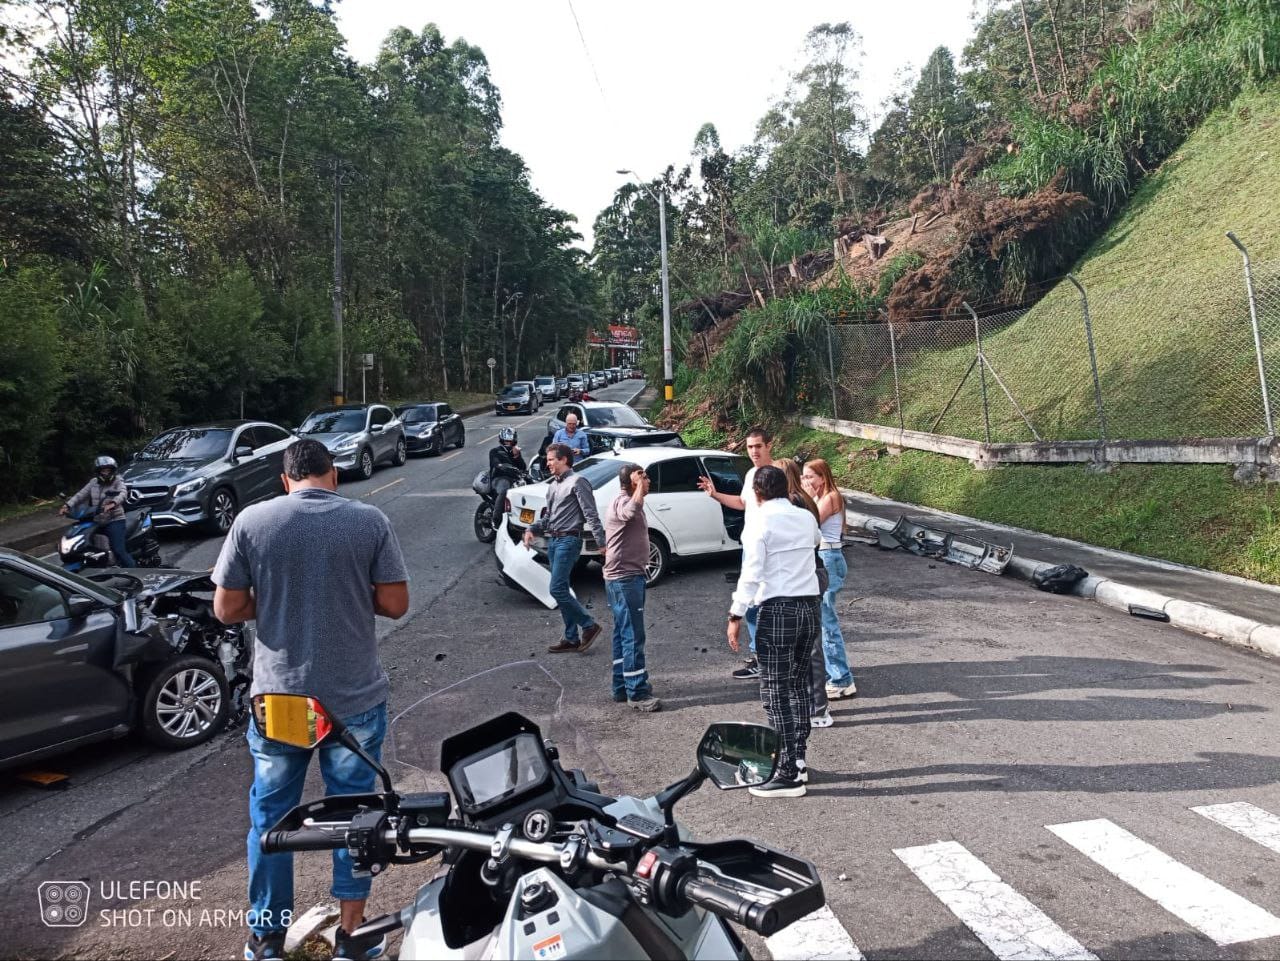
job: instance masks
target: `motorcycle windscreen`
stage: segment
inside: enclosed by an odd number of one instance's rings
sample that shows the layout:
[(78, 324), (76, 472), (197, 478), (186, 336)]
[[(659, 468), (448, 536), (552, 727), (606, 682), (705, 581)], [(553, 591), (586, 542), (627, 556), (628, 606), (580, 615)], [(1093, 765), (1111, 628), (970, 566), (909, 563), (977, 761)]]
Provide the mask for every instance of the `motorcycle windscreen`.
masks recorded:
[(547, 609), (555, 609), (558, 605), (550, 593), (550, 569), (538, 561), (533, 550), (512, 539), (505, 514), (495, 541), (495, 552), (499, 567), (504, 577), (527, 592)]
[[(400, 792), (450, 791), (446, 772), (441, 770), (441, 743), (509, 712), (516, 712), (536, 724), (542, 736), (556, 743), (564, 769), (580, 768), (606, 792), (617, 793), (623, 786), (614, 782), (609, 768), (598, 752), (591, 724), (575, 715), (576, 700), (566, 696), (567, 680), (562, 680), (553, 670), (557, 665), (544, 666), (536, 659), (513, 660), (460, 678), (448, 672), (456, 662), (450, 657), (427, 676), (429, 691), (406, 705), (397, 705), (394, 693), (383, 756)], [(484, 746), (477, 743), (473, 755), (483, 764)], [(521, 646), (515, 650), (522, 655), (528, 650)], [(494, 745), (507, 735), (496, 735)]]

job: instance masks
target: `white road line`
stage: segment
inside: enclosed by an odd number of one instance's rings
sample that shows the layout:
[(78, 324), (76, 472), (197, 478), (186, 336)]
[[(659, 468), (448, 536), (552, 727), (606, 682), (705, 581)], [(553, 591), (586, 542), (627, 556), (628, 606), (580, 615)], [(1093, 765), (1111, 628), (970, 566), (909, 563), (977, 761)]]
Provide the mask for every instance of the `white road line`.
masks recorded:
[(789, 961), (838, 961), (843, 958), (852, 961), (864, 961), (864, 957), (829, 907), (824, 906), (766, 939), (766, 944), (774, 959)]
[(450, 489), (430, 491), (420, 491), (410, 492), (403, 495), (406, 498), (444, 498), (469, 497), (476, 497), (475, 493), (471, 488), (465, 489)]
[(1234, 802), (1207, 806), (1193, 807), (1191, 810), (1275, 852), (1280, 853), (1280, 818), (1247, 802)]
[(401, 477), (364, 494), (362, 497), (370, 497), (380, 492), (404, 482), (405, 478)]
[(1226, 888), (1177, 861), (1107, 819), (1093, 820), (1046, 826), (1053, 833), (1123, 881), (1220, 945), (1232, 944), (1280, 935), (1280, 919)]
[(933, 844), (894, 850), (899, 859), (968, 927), (997, 958), (1003, 961), (1093, 961), (1094, 955), (959, 843), (939, 841)]

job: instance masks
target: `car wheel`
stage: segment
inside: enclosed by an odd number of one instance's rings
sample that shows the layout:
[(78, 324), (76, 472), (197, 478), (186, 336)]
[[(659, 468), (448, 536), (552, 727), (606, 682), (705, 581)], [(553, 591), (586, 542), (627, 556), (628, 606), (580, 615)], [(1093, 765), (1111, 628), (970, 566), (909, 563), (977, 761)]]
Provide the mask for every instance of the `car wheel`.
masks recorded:
[(443, 436), (439, 434), (432, 439), (432, 442), (428, 452), (430, 456), (434, 456), (438, 457), (442, 454), (444, 449)]
[(459, 427), (457, 446), (460, 449), (465, 447), (466, 439), (466, 435), (465, 428)]
[(477, 508), (473, 520), (474, 531), (475, 535), (480, 542), (488, 544), (495, 540), (497, 532), (493, 526), (493, 505), (487, 501), (483, 501)]
[(361, 451), (359, 462), (359, 466), (357, 472), (362, 479), (367, 480), (373, 476), (374, 470), (374, 459), (371, 452), (366, 448)]
[(652, 587), (665, 577), (669, 571), (670, 565), (670, 552), (665, 542), (660, 536), (649, 533), (649, 556), (646, 568), (646, 587)]
[(220, 667), (212, 661), (193, 655), (183, 655), (162, 664), (144, 674), (140, 680), (140, 728), (144, 736), (154, 744), (171, 749), (190, 748), (206, 742), (224, 727), (231, 708), (227, 681)]
[(211, 533), (217, 535), (225, 535), (230, 529), (238, 512), (238, 504), (234, 493), (230, 488), (223, 487), (214, 491), (210, 499), (209, 518), (206, 526)]
[(405, 440), (402, 438), (397, 441), (393, 462), (394, 466), (403, 466), (407, 460), (407, 448)]

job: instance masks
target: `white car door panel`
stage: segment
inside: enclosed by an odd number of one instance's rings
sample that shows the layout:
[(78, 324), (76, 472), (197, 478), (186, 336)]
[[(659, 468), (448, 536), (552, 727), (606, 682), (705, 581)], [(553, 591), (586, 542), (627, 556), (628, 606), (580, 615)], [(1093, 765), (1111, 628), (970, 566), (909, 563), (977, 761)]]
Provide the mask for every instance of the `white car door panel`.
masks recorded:
[(669, 536), (673, 552), (685, 556), (722, 550), (724, 530), (719, 504), (696, 487), (701, 468), (696, 457), (678, 457), (652, 464), (648, 469), (654, 485), (646, 501), (651, 519), (656, 517)]

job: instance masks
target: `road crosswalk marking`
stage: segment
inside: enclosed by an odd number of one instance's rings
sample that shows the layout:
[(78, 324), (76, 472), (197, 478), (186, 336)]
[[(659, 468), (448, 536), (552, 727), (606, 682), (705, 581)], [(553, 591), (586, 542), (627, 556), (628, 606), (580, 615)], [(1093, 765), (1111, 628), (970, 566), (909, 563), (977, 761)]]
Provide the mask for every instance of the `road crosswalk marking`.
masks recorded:
[(864, 961), (864, 957), (828, 906), (824, 906), (766, 939), (766, 943), (773, 958), (791, 961)]
[(1170, 857), (1109, 820), (1098, 819), (1046, 826), (1048, 830), (1123, 881), (1220, 945), (1280, 936), (1280, 918)]
[(986, 865), (959, 843), (941, 841), (933, 844), (893, 850), (898, 857), (982, 942), (1001, 961), (1091, 961), (1096, 957), (1028, 900), (1007, 884)]
[(1280, 854), (1280, 818), (1248, 802), (1233, 802), (1206, 806), (1194, 807), (1191, 810)]

